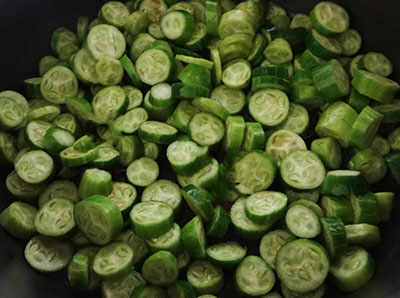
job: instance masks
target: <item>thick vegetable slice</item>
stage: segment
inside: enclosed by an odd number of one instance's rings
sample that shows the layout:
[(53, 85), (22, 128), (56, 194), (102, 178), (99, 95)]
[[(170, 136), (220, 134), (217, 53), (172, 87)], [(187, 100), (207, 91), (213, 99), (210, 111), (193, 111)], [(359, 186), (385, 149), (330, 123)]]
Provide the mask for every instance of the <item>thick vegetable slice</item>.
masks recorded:
[(224, 284), (224, 276), (223, 271), (209, 262), (204, 260), (195, 260), (189, 267), (187, 273), (187, 278), (189, 282), (196, 290), (199, 294), (203, 294), (207, 293), (212, 294), (217, 294), (222, 288)]
[(133, 260), (133, 250), (127, 243), (123, 243), (115, 242), (103, 247), (99, 250), (94, 258), (93, 264), (93, 268), (96, 273), (104, 279), (113, 279), (120, 276), (123, 276), (132, 270)]
[(353, 246), (348, 248), (346, 254), (333, 263), (329, 271), (332, 278), (337, 287), (343, 291), (348, 292), (354, 291), (359, 289), (372, 279), (375, 272), (375, 262), (373, 258), (364, 248)]
[(71, 200), (60, 198), (54, 198), (49, 201), (40, 208), (35, 217), (34, 224), (36, 229), (40, 234), (51, 237), (59, 237), (67, 234), (75, 227), (74, 212), (74, 205)]
[(280, 173), (283, 181), (288, 185), (294, 188), (303, 190), (312, 189), (317, 187), (321, 185), (324, 180), (325, 176), (325, 169), (321, 161), (318, 156), (314, 153), (310, 151), (306, 150), (297, 150), (290, 153), (285, 157), (283, 159), (280, 166)]
[(142, 269), (142, 273), (144, 278), (152, 284), (159, 286), (166, 286), (171, 284), (177, 280), (179, 273), (177, 260), (173, 254), (167, 251), (159, 251), (147, 258), (144, 263)]
[[(283, 246), (278, 252), (275, 263), (277, 274), (280, 279), (287, 288), (295, 292), (304, 293), (312, 291), (318, 288), (324, 282), (329, 270), (329, 259), (326, 250), (318, 243), (311, 240), (303, 239), (298, 239), (290, 242)], [(303, 271), (310, 278), (304, 279)], [(319, 268), (316, 270), (312, 269), (314, 268)]]
[(249, 103), (249, 111), (255, 120), (266, 126), (274, 126), (279, 124), (284, 121), (288, 114), (289, 110), (289, 101), (287, 95), (283, 92), (279, 90), (270, 89), (266, 89), (257, 92), (253, 94), (250, 98)]
[(296, 236), (294, 236), (285, 230), (274, 230), (264, 235), (260, 242), (259, 249), (260, 256), (266, 261), (268, 265), (275, 269), (275, 262), (276, 256), (281, 247), (290, 241), (294, 240)]
[(345, 9), (341, 6), (335, 3), (327, 1), (324, 1), (317, 4), (311, 12), (310, 17), (312, 24), (316, 30), (323, 34), (327, 36), (334, 36), (347, 30), (349, 26), (349, 16)]
[(59, 271), (67, 267), (69, 263), (72, 258), (73, 252), (73, 248), (71, 244), (64, 240), (59, 240), (40, 235), (36, 235), (27, 244), (25, 248), (24, 254), (26, 260), (32, 267), (40, 272), (46, 273), (55, 272)]
[(172, 228), (174, 221), (173, 213), (173, 209), (167, 203), (156, 201), (149, 201), (147, 202), (142, 202), (135, 205), (132, 209), (130, 213), (130, 217), (134, 231), (139, 237), (148, 238), (146, 239), (158, 237), (162, 235)]
[(189, 253), (190, 256), (195, 258), (202, 259), (206, 257), (206, 241), (204, 227), (200, 217), (196, 216), (190, 221), (182, 228), (182, 239), (185, 250)]
[(257, 256), (246, 256), (240, 264), (237, 269), (235, 275), (235, 284), (237, 288), (242, 294), (252, 296), (257, 296), (267, 294), (273, 287), (275, 283), (275, 275), (273, 271), (267, 263), (261, 258)]
[(99, 195), (95, 195), (84, 200), (76, 204), (74, 212), (76, 224), (85, 236), (92, 242), (99, 245), (105, 245), (112, 241), (120, 232), (122, 230), (123, 222), (121, 213), (116, 205), (109, 198)]
[(0, 225), (9, 233), (13, 236), (19, 239), (26, 240), (30, 240), (36, 233), (36, 229), (34, 225), (34, 220), (37, 213), (37, 209), (33, 206), (22, 202), (13, 202), (5, 209), (0, 213)]

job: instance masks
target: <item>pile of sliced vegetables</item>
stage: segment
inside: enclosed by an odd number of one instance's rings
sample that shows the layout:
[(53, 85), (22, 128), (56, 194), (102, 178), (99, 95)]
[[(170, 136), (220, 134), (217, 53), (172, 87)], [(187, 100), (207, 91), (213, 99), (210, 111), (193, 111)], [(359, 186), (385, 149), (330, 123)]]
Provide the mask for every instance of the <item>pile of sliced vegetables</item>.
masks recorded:
[[(375, 272), (374, 258), (367, 250), (381, 242), (379, 224), (390, 220), (395, 193), (373, 186), (389, 174), (400, 184), (400, 101), (394, 99), (400, 85), (388, 78), (393, 71), (392, 63), (383, 53), (372, 52), (357, 55), (361, 47), (361, 34), (350, 26), (349, 16), (344, 8), (332, 2), (319, 2), (309, 14), (288, 15), (283, 8), (262, 0), (249, 0), (237, 3), (233, 0), (138, 0), (125, 2), (109, 1), (102, 6), (97, 18), (79, 17), (76, 32), (63, 27), (56, 29), (51, 37), (52, 56), (45, 56), (39, 62), (39, 77), (24, 80), (25, 94), (7, 90), (0, 93), (0, 165), (15, 168), (5, 179), (9, 195), (14, 200), (0, 215), (0, 225), (13, 236), (26, 241), (25, 259), (34, 269), (46, 273), (67, 269), (68, 284), (83, 293), (101, 291), (103, 298), (169, 298), (215, 297), (221, 292), (227, 279), (232, 278), (238, 295), (268, 298), (323, 297), (328, 275), (341, 291), (355, 291), (367, 284)], [(247, 239), (260, 241), (258, 255), (247, 255)]]

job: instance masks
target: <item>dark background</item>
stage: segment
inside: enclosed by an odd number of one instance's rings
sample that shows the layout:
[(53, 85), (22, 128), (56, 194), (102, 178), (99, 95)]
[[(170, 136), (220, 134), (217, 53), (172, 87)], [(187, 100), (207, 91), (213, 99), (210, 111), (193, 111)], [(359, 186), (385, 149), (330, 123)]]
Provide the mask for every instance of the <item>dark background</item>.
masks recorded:
[[(84, 0), (36, 0), (32, 1), (20, 0), (0, 0), (0, 90), (13, 89), (22, 92), (22, 80), (29, 77), (38, 76), (38, 63), (40, 58), (47, 54), (51, 54), (49, 46), (49, 37), (56, 27), (63, 26), (75, 30), (77, 17), (81, 15), (87, 15), (93, 18), (104, 1)], [(17, 241), (0, 229), (0, 298), (55, 298), (80, 297), (68, 288), (63, 278), (65, 273), (45, 275), (32, 270), (25, 262), (23, 255), (24, 243)], [(363, 37), (363, 52), (370, 51), (379, 51), (385, 53), (393, 62), (396, 67), (400, 67), (400, 1), (392, 0), (350, 0), (346, 1), (334, 1), (347, 8), (351, 16), (352, 26), (360, 31)], [(389, 225), (382, 228), (383, 241), (374, 252), (378, 266), (375, 278), (364, 288), (357, 292), (349, 294), (340, 294), (329, 288), (327, 297), (370, 298), (394, 298), (400, 297), (400, 241), (399, 230), (400, 224), (399, 207), (397, 203), (393, 215), (393, 219)], [(274, 2), (293, 12), (307, 12), (319, 1), (297, 0), (277, 0)], [(9, 203), (4, 187), (4, 179), (0, 179), (0, 211), (4, 209)], [(232, 285), (228, 284), (219, 298), (236, 297), (232, 292)], [(395, 72), (393, 76), (398, 82), (400, 79), (399, 72)], [(380, 189), (385, 190), (385, 182)]]

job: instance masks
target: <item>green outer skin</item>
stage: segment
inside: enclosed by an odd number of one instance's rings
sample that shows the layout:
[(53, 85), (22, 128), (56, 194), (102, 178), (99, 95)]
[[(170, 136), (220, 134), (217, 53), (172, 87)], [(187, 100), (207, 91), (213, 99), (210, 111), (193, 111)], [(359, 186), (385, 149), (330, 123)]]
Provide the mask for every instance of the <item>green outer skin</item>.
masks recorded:
[(136, 71), (135, 66), (132, 61), (127, 55), (123, 55), (120, 59), (121, 64), (124, 69), (128, 75), (132, 82), (135, 87), (140, 88), (141, 88), (143, 84), (142, 83)]
[[(335, 39), (323, 36), (319, 36), (321, 35), (316, 31), (314, 30), (310, 30), (312, 31), (306, 36), (305, 41), (308, 50), (314, 55), (322, 59), (324, 59), (328, 60), (336, 57), (342, 54), (342, 48), (340, 43)], [(321, 43), (319, 39), (323, 39), (322, 38), (327, 40), (327, 41), (332, 47), (337, 48), (337, 51), (332, 51), (329, 49), (325, 47), (323, 43)]]
[(91, 168), (92, 167), (103, 169), (109, 169), (113, 167), (118, 161), (120, 157), (120, 154), (114, 147), (110, 146), (99, 146), (98, 150), (98, 154), (96, 158), (90, 164)]
[(135, 287), (131, 295), (131, 297), (138, 298), (145, 298), (152, 297), (161, 298), (165, 298), (167, 293), (166, 292), (163, 288), (155, 286), (140, 285), (136, 287)]
[(161, 250), (172, 252), (175, 256), (179, 256), (183, 251), (183, 247), (181, 239), (181, 229), (178, 224), (174, 223), (173, 227), (166, 233), (156, 238), (149, 239), (145, 239), (145, 243), (146, 243), (152, 253), (157, 252)]
[[(208, 156), (201, 156), (201, 147), (192, 141), (188, 140), (179, 140), (170, 144), (167, 149), (167, 158), (172, 167), (174, 171), (177, 175), (191, 175), (195, 173), (206, 165), (209, 161)], [(182, 163), (181, 161), (177, 164), (176, 156), (174, 155), (174, 151), (179, 149), (180, 150), (186, 150), (187, 146), (184, 144), (186, 143), (197, 149), (191, 153), (190, 159), (186, 163)]]
[(247, 216), (245, 212), (245, 198), (238, 198), (232, 206), (230, 211), (231, 219), (234, 228), (236, 233), (241, 237), (245, 239), (260, 239), (271, 227), (273, 223), (268, 223), (260, 225), (250, 220)]
[(393, 100), (393, 101), (387, 104), (383, 104), (374, 106), (374, 109), (378, 112), (384, 115), (382, 122), (383, 123), (396, 123), (400, 122), (400, 100)]
[[(38, 210), (34, 206), (21, 202), (13, 202), (5, 209), (0, 213), (0, 225), (9, 233), (13, 236), (19, 239), (28, 241), (36, 234), (36, 230), (34, 224), (34, 219), (36, 214)], [(21, 209), (25, 210), (24, 214)]]
[(80, 253), (76, 253), (70, 263), (67, 270), (68, 270), (68, 277), (69, 285), (73, 288), (77, 288), (86, 287), (89, 283), (89, 257), (86, 255)]
[(60, 152), (59, 156), (60, 156), (63, 166), (68, 167), (75, 167), (87, 164), (94, 160), (97, 156), (98, 149), (96, 148), (92, 149), (88, 151), (82, 152), (76, 150), (72, 147), (70, 147)]
[(353, 87), (352, 86), (351, 91), (349, 97), (348, 103), (359, 113), (367, 106), (370, 104), (371, 100), (371, 99), (361, 94)]
[(116, 142), (116, 148), (119, 152), (120, 154), (119, 158), (119, 162), (122, 166), (126, 167), (133, 161), (143, 156), (144, 155), (144, 151), (143, 144), (141, 140), (138, 136), (134, 135), (126, 135), (118, 138)]
[(349, 140), (350, 145), (361, 149), (365, 149), (370, 147), (373, 140), (379, 128), (381, 122), (383, 118), (383, 115), (367, 105), (360, 113), (357, 117), (352, 127)]
[(212, 70), (212, 77), (214, 85), (220, 85), (221, 81), (222, 74), (222, 70), (221, 59), (220, 54), (217, 48), (213, 49), (211, 49), (210, 53), (211, 59), (214, 64)]
[(327, 172), (325, 179), (321, 187), (321, 193), (331, 195), (338, 196), (356, 194), (360, 194), (365, 193), (368, 189), (368, 185), (364, 179), (361, 174), (357, 176), (335, 176), (334, 173), (336, 171)]
[(389, 171), (392, 177), (397, 184), (400, 184), (400, 151), (397, 150), (390, 153), (385, 156), (385, 160), (387, 164)]
[[(174, 42), (178, 44), (184, 44), (190, 40), (194, 29), (195, 21), (194, 23), (194, 18), (191, 14), (186, 11), (180, 10), (176, 11), (171, 11), (166, 13), (162, 18), (160, 23), (161, 29), (165, 37), (166, 37)], [(168, 27), (165, 27), (166, 24), (163, 23), (164, 19), (168, 17), (168, 14), (177, 14), (175, 13), (180, 13), (182, 14), (185, 21), (183, 30), (182, 35), (176, 38), (172, 38), (172, 37), (169, 33)]]
[(348, 164), (349, 169), (354, 170), (360, 171), (362, 175), (368, 184), (376, 183), (380, 181), (385, 177), (387, 170), (386, 162), (380, 154), (373, 149), (366, 149), (359, 152), (352, 157)]
[(361, 70), (359, 70), (355, 75), (351, 83), (359, 93), (377, 101), (383, 103), (388, 103), (393, 99), (400, 88), (397, 83), (389, 79)]
[(302, 68), (301, 70), (303, 71), (306, 70), (311, 70), (316, 67), (321, 65), (326, 62), (326, 60), (318, 57), (313, 54), (310, 50), (306, 49), (302, 54), (301, 53), (298, 59), (298, 62)]
[(188, 281), (184, 280), (178, 280), (173, 284), (168, 287), (167, 290), (168, 297), (183, 298), (196, 298), (197, 296), (195, 291)]
[(243, 141), (241, 145), (242, 150), (249, 151), (256, 149), (257, 149), (261, 150), (265, 148), (265, 142), (266, 140), (265, 133), (261, 124), (257, 122), (246, 122), (246, 126), (244, 134)]
[(225, 236), (228, 231), (231, 221), (229, 213), (222, 207), (218, 204), (215, 209), (214, 215), (210, 222), (208, 223), (207, 230), (207, 236), (217, 239), (221, 239)]
[(157, 286), (166, 286), (170, 285), (175, 282), (178, 278), (179, 272), (177, 260), (173, 254), (167, 251), (162, 250), (155, 253), (146, 259), (142, 267), (142, 273), (144, 278), (149, 282)]
[(218, 28), (219, 20), (221, 16), (221, 1), (215, 0), (206, 0), (205, 4), (206, 12), (205, 10), (206, 15), (207, 33), (211, 35), (218, 35)]
[(148, 186), (143, 190), (141, 197), (141, 201), (160, 201), (168, 203), (174, 210), (174, 214), (178, 214), (181, 209), (182, 205), (182, 197), (180, 192), (180, 188), (175, 182), (168, 180), (163, 179), (159, 179)]
[[(141, 124), (139, 128), (139, 135), (143, 140), (154, 143), (162, 145), (168, 145), (176, 140), (178, 130), (173, 127), (172, 126), (162, 122), (154, 121), (146, 121)], [(146, 130), (145, 127), (150, 123), (154, 123), (154, 124), (162, 126), (167, 127), (167, 125), (170, 130), (171, 131), (168, 133), (160, 133), (156, 131), (152, 131), (151, 129)]]
[[(321, 285), (327, 276), (329, 268), (329, 258), (325, 249), (318, 243), (314, 241), (306, 239), (299, 239), (288, 242), (278, 252), (275, 265), (276, 265), (277, 276), (279, 277), (290, 290), (302, 293), (313, 291)], [(284, 265), (292, 266), (295, 268), (302, 268), (294, 266), (298, 265), (298, 253), (301, 251), (299, 247), (302, 247), (304, 252), (305, 249), (312, 249), (314, 253), (320, 256), (317, 261), (308, 257), (309, 260), (314, 260), (319, 269), (318, 276), (314, 275), (314, 278), (307, 281), (300, 282), (300, 275), (292, 276), (287, 275), (288, 269), (284, 269)], [(283, 263), (285, 258), (287, 258), (287, 262)]]
[(17, 150), (21, 150), (18, 146), (18, 141), (19, 135), (23, 136), (24, 132), (25, 131), (21, 130), (21, 134), (20, 132), (17, 137), (13, 137), (15, 136), (6, 132), (0, 132), (0, 164), (6, 166), (8, 166), (13, 163), (15, 158), (17, 155)]
[[(194, 226), (198, 225), (204, 226), (203, 225), (199, 216), (196, 216), (183, 227), (181, 231), (181, 235), (183, 244), (185, 249), (193, 258), (202, 259), (206, 258), (206, 252), (205, 243), (202, 243), (199, 241), (200, 237), (205, 238), (205, 235), (199, 235)], [(204, 234), (204, 228), (199, 232)]]
[(288, 93), (290, 89), (290, 85), (289, 81), (283, 78), (277, 77), (275, 76), (266, 75), (262, 76), (253, 77), (251, 86), (252, 90), (252, 91), (256, 91), (264, 89), (278, 89)]
[(331, 137), (338, 141), (341, 146), (347, 148), (349, 144), (349, 140), (352, 127), (357, 117), (356, 111), (349, 105), (341, 101), (339, 101), (330, 105), (320, 116), (317, 124), (315, 130), (318, 136), (323, 137)]
[[(350, 86), (349, 79), (347, 74), (343, 68), (337, 60), (333, 59), (319, 66), (312, 71), (313, 79), (318, 90), (328, 102), (332, 102), (337, 100), (349, 94), (350, 90)], [(339, 80), (344, 80), (343, 85), (344, 83), (343, 89), (341, 89), (338, 83)], [(335, 68), (339, 69), (340, 73), (334, 72)], [(342, 78), (337, 77), (338, 74), (344, 77)]]
[(236, 289), (243, 295), (253, 297), (266, 294), (272, 289), (275, 283), (276, 278), (274, 272), (270, 266), (259, 256), (246, 256), (239, 265), (235, 273), (235, 277), (234, 281)]
[[(69, 147), (70, 146), (72, 146), (75, 139), (72, 134), (67, 130), (57, 127), (52, 127), (47, 130), (45, 135), (44, 138), (44, 142), (46, 150), (51, 154), (56, 156), (57, 155), (63, 150)], [(63, 139), (59, 140), (56, 135), (58, 130), (59, 134), (60, 133), (64, 134), (64, 137), (68, 137), (70, 139)]]
[[(274, 222), (280, 219), (284, 214), (286, 212), (288, 200), (287, 196), (283, 193), (272, 191), (261, 191), (253, 194), (246, 199), (245, 211), (248, 218), (255, 222), (259, 224), (263, 224), (269, 222)], [(276, 200), (271, 202), (267, 197), (275, 197)], [(263, 205), (260, 209), (260, 204)], [(264, 209), (267, 206), (268, 210)], [(278, 199), (280, 201), (277, 203)]]
[(344, 197), (337, 197), (323, 196), (320, 204), (323, 211), (325, 217), (337, 217), (341, 218), (344, 224), (350, 224), (354, 222), (354, 214), (351, 202), (348, 198)]
[(332, 259), (336, 259), (345, 253), (347, 248), (346, 233), (345, 227), (343, 222), (341, 218), (337, 217), (324, 217), (320, 219), (322, 227), (322, 234), (324, 241), (325, 246), (331, 258)]
[(315, 86), (305, 85), (302, 84), (294, 86), (294, 87), (291, 92), (291, 98), (292, 102), (300, 104), (307, 108), (311, 110), (317, 108), (321, 106), (325, 103), (325, 100)]
[[(351, 292), (359, 289), (369, 282), (374, 275), (376, 267), (375, 262), (372, 256), (364, 248), (353, 246), (349, 247), (347, 253), (331, 265), (330, 271), (330, 275), (335, 285), (341, 290), (345, 292)], [(353, 262), (357, 262), (357, 266), (353, 266), (356, 264)]]
[(292, 203), (299, 200), (308, 200), (315, 203), (319, 200), (320, 196), (319, 189), (315, 189), (311, 190), (303, 191), (294, 190), (290, 188), (286, 188), (284, 192), (287, 196), (290, 203)]
[(268, 66), (262, 66), (255, 68), (253, 68), (252, 73), (253, 78), (255, 77), (267, 75), (280, 77), (285, 79), (289, 79), (289, 76), (287, 68), (282, 65), (272, 65)]
[(186, 84), (192, 84), (202, 86), (211, 89), (212, 86), (211, 81), (211, 71), (208, 69), (195, 64), (188, 64), (181, 70), (178, 76), (178, 79), (182, 82)]
[(375, 196), (371, 191), (359, 196), (352, 195), (351, 198), (350, 197), (354, 212), (354, 224), (361, 223), (365, 223), (374, 225), (378, 225), (381, 219), (379, 206), (378, 202), (375, 197)]
[(181, 100), (172, 115), (174, 122), (179, 130), (184, 133), (189, 133), (188, 125), (190, 120), (192, 116), (198, 112), (200, 111), (187, 100)]
[[(132, 225), (134, 231), (139, 237), (146, 238), (152, 238), (159, 237), (170, 230), (174, 223), (173, 209), (167, 203), (155, 201), (148, 202), (142, 202), (135, 204), (130, 213), (130, 217)], [(145, 205), (152, 206), (149, 204), (153, 204), (153, 210), (156, 208), (165, 208), (171, 211), (162, 218), (157, 218), (157, 222), (153, 221), (150, 222), (148, 217), (144, 220), (147, 221), (143, 223), (142, 220), (138, 220), (135, 215), (137, 209), (139, 209), (139, 206), (143, 206)], [(156, 211), (153, 212), (156, 213)], [(143, 217), (140, 218), (143, 219)]]
[(382, 222), (387, 222), (390, 220), (394, 202), (395, 196), (396, 195), (392, 192), (378, 192), (380, 193), (375, 193), (375, 196), (378, 202), (380, 209), (380, 211)]
[(214, 214), (214, 208), (211, 202), (213, 198), (211, 194), (206, 190), (200, 189), (193, 185), (188, 185), (181, 189), (181, 193), (186, 202), (192, 211), (197, 215), (201, 217), (204, 222), (209, 222), (213, 218)]
[(100, 195), (107, 196), (111, 194), (112, 190), (112, 177), (110, 173), (106, 171), (93, 168), (91, 169), (87, 169), (83, 174), (79, 186), (79, 195), (81, 199), (85, 199), (94, 195)]
[[(81, 201), (75, 205), (75, 220), (77, 225), (82, 232), (89, 240), (95, 244), (100, 245), (105, 245), (112, 241), (121, 231), (123, 226), (123, 222), (122, 215), (119, 209), (109, 198), (99, 195), (95, 195)], [(102, 222), (106, 222), (108, 229), (107, 233), (108, 233), (104, 239), (100, 239), (98, 234), (95, 234), (97, 228), (93, 227), (88, 227), (84, 225), (84, 221), (91, 223), (94, 218), (89, 218), (86, 216), (91, 216), (90, 213), (82, 214), (83, 217), (82, 220), (78, 219), (85, 205), (90, 206), (98, 211), (98, 215), (102, 216)]]
[(317, 154), (323, 162), (326, 167), (330, 169), (338, 169), (342, 163), (341, 148), (339, 144), (332, 138), (326, 137), (328, 138), (313, 139), (311, 146), (311, 151)]
[(306, 207), (310, 209), (320, 218), (324, 217), (323, 216), (323, 212), (319, 205), (309, 200), (304, 199), (300, 199), (293, 202), (288, 206), (289, 208), (294, 206), (297, 205), (301, 205)]
[(240, 151), (241, 145), (243, 141), (246, 125), (244, 118), (241, 116), (230, 116), (226, 118), (225, 125), (225, 136), (223, 142), (223, 147), (225, 151), (229, 154), (236, 154)]
[(368, 224), (351, 224), (345, 226), (345, 230), (347, 238), (348, 245), (356, 245), (368, 248), (376, 246), (381, 240), (381, 236), (379, 228), (376, 226)]
[[(215, 244), (207, 247), (207, 257), (210, 262), (222, 269), (227, 270), (231, 270), (236, 268), (246, 255), (247, 251), (247, 247), (243, 247), (236, 242), (229, 241), (231, 242), (219, 243)], [(227, 251), (232, 249), (233, 246), (235, 250), (235, 254), (231, 253), (228, 257), (227, 255)], [(222, 250), (222, 255), (220, 254)], [(219, 247), (219, 252), (218, 250)]]
[[(324, 283), (316, 289), (313, 291), (305, 293), (299, 293), (289, 290), (281, 281), (281, 289), (284, 297), (287, 298), (323, 298), (325, 294), (326, 285)], [(273, 296), (274, 297), (264, 296), (261, 298), (279, 298), (282, 296), (277, 297)]]
[(200, 111), (207, 112), (211, 113), (222, 119), (224, 121), (228, 120), (227, 119), (230, 115), (229, 111), (218, 102), (212, 99), (203, 97), (197, 97), (192, 100), (191, 104), (200, 110)]

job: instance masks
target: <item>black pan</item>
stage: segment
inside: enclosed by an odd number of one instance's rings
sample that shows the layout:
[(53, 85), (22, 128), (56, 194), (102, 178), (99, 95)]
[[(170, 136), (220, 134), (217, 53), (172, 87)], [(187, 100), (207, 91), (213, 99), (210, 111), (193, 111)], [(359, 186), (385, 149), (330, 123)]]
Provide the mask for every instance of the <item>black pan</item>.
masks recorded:
[[(104, 1), (84, 0), (0, 0), (0, 90), (11, 89), (22, 91), (22, 82), (25, 78), (37, 76), (38, 62), (40, 58), (46, 54), (50, 54), (49, 38), (54, 29), (60, 26), (65, 26), (74, 29), (77, 17), (84, 14), (93, 18)], [(0, 298), (59, 298), (88, 297), (71, 291), (68, 287), (64, 278), (65, 273), (50, 275), (41, 274), (31, 269), (25, 262), (23, 256), (24, 243), (17, 241), (0, 229)], [(380, 51), (385, 53), (393, 62), (396, 67), (400, 69), (400, 0), (348, 0), (346, 1), (335, 1), (347, 9), (351, 16), (352, 26), (360, 31), (364, 39), (362, 51)], [(400, 225), (399, 204), (397, 204), (393, 213), (393, 218), (390, 224), (382, 228), (383, 240), (377, 249), (373, 252), (377, 262), (377, 273), (373, 280), (364, 288), (356, 292), (349, 294), (340, 293), (329, 286), (326, 296), (330, 298), (400, 298), (400, 240), (399, 229)], [(319, 1), (311, 0), (276, 0), (275, 2), (293, 12), (307, 12)], [(7, 172), (3, 169), (0, 181), (0, 211), (4, 209), (9, 203), (4, 186), (4, 177)], [(232, 284), (227, 284), (219, 298), (233, 298), (239, 296), (234, 292)], [(388, 178), (380, 187), (381, 190), (394, 189)], [(400, 82), (400, 71), (394, 73), (393, 78)], [(248, 243), (252, 251), (256, 251), (255, 243)]]

